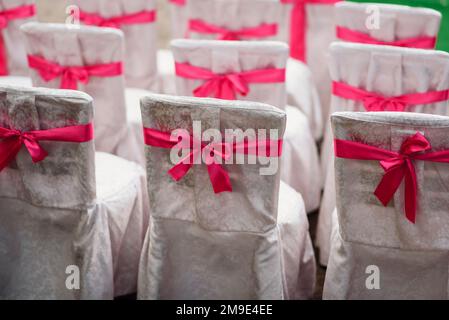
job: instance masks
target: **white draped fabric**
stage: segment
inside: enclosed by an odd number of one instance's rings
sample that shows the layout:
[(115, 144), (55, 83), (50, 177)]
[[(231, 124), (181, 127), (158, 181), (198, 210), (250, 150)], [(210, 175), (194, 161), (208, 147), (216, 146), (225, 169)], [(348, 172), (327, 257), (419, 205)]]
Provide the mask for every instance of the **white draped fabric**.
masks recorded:
[[(0, 173), (0, 299), (111, 299), (115, 296), (136, 292), (138, 263), (145, 232), (148, 225), (148, 201), (145, 189), (145, 174), (141, 168), (131, 162), (103, 153), (95, 153), (93, 141), (82, 143), (54, 142), (40, 142), (41, 146), (50, 154), (46, 159), (38, 163), (33, 163), (26, 149), (22, 148), (14, 161)], [(26, 131), (31, 130), (41, 130), (92, 123), (93, 119), (92, 98), (80, 92), (45, 89), (17, 89), (2, 87), (1, 92), (1, 109), (0, 126)], [(79, 277), (79, 289), (72, 290), (65, 283), (74, 284), (77, 273)], [(79, 272), (74, 271), (73, 267), (78, 268)]]
[[(27, 39), (27, 49), (29, 54), (39, 56), (49, 61), (54, 62), (62, 66), (84, 66), (113, 63), (123, 61), (124, 51), (123, 33), (117, 29), (85, 26), (76, 29), (66, 25), (59, 24), (29, 23), (22, 27)], [(94, 98), (96, 143), (96, 150), (111, 153), (132, 161), (143, 164), (143, 148), (140, 117), (139, 116), (139, 105), (126, 105), (125, 98), (125, 84), (124, 75), (119, 76), (103, 77), (90, 76), (88, 84), (78, 83), (78, 89), (87, 93)], [(48, 82), (43, 80), (37, 70), (31, 68), (31, 75), (34, 86), (43, 87), (60, 88), (61, 76)], [(127, 120), (128, 115), (134, 115), (134, 117)]]
[[(323, 295), (325, 299), (448, 299), (448, 273), (449, 223), (447, 212), (449, 201), (447, 193), (449, 189), (449, 165), (445, 163), (434, 163), (426, 161), (413, 161), (417, 176), (418, 206), (415, 225), (405, 218), (404, 207), (404, 187), (400, 187), (389, 205), (385, 208), (373, 194), (384, 173), (378, 161), (364, 161), (335, 158), (335, 170), (338, 200), (337, 204), (338, 222), (334, 227), (331, 253), (327, 271)], [(405, 138), (421, 132), (430, 143), (433, 152), (449, 149), (449, 117), (414, 113), (360, 113), (344, 112), (333, 114), (332, 121), (334, 134), (337, 139), (361, 142), (379, 148), (398, 152)], [(368, 279), (370, 275), (376, 278), (376, 273), (380, 282)]]
[[(141, 258), (138, 297), (142, 299), (297, 299), (310, 297), (313, 292), (315, 277), (315, 264), (313, 250), (308, 232), (307, 216), (300, 195), (280, 181), (279, 169), (273, 175), (261, 175), (259, 170), (264, 166), (260, 164), (224, 165), (231, 178), (233, 192), (214, 194), (205, 165), (195, 165), (184, 178), (176, 183), (166, 172), (174, 165), (170, 159), (170, 150), (147, 146), (146, 150), (148, 183), (150, 199), (151, 221)], [(268, 105), (253, 102), (231, 101), (153, 95), (141, 101), (144, 127), (170, 132), (176, 129), (192, 130), (193, 121), (201, 121), (202, 130), (217, 129), (221, 131), (225, 129), (277, 129), (281, 137), (285, 129), (286, 116), (284, 112)]]
[[(125, 63), (126, 87), (139, 88), (158, 92), (160, 86), (157, 71), (157, 43), (156, 22), (150, 23), (141, 23), (123, 24), (120, 27), (124, 34), (126, 52), (124, 61)], [(70, 0), (71, 3), (78, 6), (84, 12), (97, 14), (105, 18), (111, 18), (136, 14), (144, 11), (148, 12), (156, 10), (156, 0)]]
[[(352, 43), (336, 43), (331, 46), (331, 58), (330, 67), (332, 79), (343, 83), (388, 97), (421, 92), (436, 91), (449, 89), (449, 54), (444, 52), (428, 50), (403, 48), (384, 46), (364, 45)], [(335, 207), (335, 190), (331, 148), (332, 144), (332, 137), (329, 133), (325, 142), (328, 147), (327, 151), (321, 156), (328, 158), (325, 188), (319, 218), (317, 234), (317, 244), (320, 248), (320, 261), (323, 265), (327, 264), (330, 244), (331, 224), (331, 214)], [(412, 112), (427, 113), (441, 115), (448, 115), (449, 105), (448, 101), (422, 105), (408, 106), (407, 111)], [(332, 106), (332, 111), (365, 111), (363, 102), (345, 99), (333, 95)]]
[[(266, 103), (284, 110), (287, 115), (287, 125), (284, 140), (284, 146), (281, 167), (281, 179), (297, 191), (303, 196), (307, 212), (310, 212), (318, 208), (320, 201), (321, 183), (317, 148), (309, 127), (307, 119), (303, 113), (296, 108), (286, 105), (286, 98), (285, 82), (273, 83), (253, 83), (249, 82), (249, 93), (245, 96), (237, 94), (237, 99)], [(193, 66), (207, 69), (216, 74), (268, 69), (285, 69), (288, 55), (288, 46), (281, 42), (247, 41), (236, 41), (174, 40), (171, 45), (176, 63), (188, 64)], [(176, 80), (177, 95), (191, 96), (196, 88), (204, 84), (204, 80), (188, 79), (177, 75)]]

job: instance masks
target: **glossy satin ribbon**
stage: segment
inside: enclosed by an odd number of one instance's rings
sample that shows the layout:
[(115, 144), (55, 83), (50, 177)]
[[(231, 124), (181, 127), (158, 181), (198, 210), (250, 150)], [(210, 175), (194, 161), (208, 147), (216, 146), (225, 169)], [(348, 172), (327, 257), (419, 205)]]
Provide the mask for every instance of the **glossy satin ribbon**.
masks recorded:
[(416, 134), (407, 138), (403, 143), (399, 152), (395, 152), (383, 149), (357, 142), (335, 139), (335, 156), (341, 158), (359, 160), (372, 160), (379, 161), (385, 173), (374, 193), (384, 206), (387, 206), (393, 197), (403, 180), (405, 183), (405, 210), (407, 219), (413, 223), (416, 223), (417, 199), (417, 178), (414, 165), (414, 161), (418, 160), (445, 163), (449, 163), (449, 150), (445, 150), (434, 152), (429, 152), (432, 148), (428, 140), (418, 132)]
[(239, 40), (243, 37), (256, 38), (262, 38), (266, 37), (275, 36), (278, 31), (277, 24), (262, 24), (256, 27), (243, 28), (239, 30), (231, 30), (211, 24), (199, 19), (191, 19), (188, 26), (189, 31), (193, 31), (198, 33), (209, 34), (216, 34), (218, 40)]
[(344, 83), (334, 81), (332, 85), (332, 90), (334, 95), (342, 98), (351, 100), (362, 101), (367, 112), (368, 111), (399, 111), (401, 112), (406, 111), (407, 106), (434, 103), (445, 101), (449, 99), (449, 90), (435, 91), (420, 93), (409, 94), (395, 97), (385, 97), (375, 93), (366, 91), (362, 89), (354, 87)]
[(281, 2), (289, 4), (293, 4), (293, 8), (291, 13), (290, 32), (290, 55), (294, 58), (304, 62), (306, 62), (306, 48), (307, 42), (306, 35), (308, 26), (307, 17), (306, 6), (310, 4), (311, 5), (332, 5), (343, 0), (281, 0)]
[(94, 136), (92, 124), (87, 124), (85, 125), (81, 125), (58, 128), (51, 129), (22, 132), (18, 130), (0, 127), (0, 171), (2, 171), (11, 161), (15, 159), (22, 146), (25, 145), (34, 163), (44, 160), (49, 154), (40, 146), (39, 141), (55, 141), (81, 143), (92, 140)]
[(237, 93), (245, 97), (249, 92), (249, 83), (281, 83), (285, 82), (285, 69), (264, 69), (247, 71), (243, 72), (224, 74), (216, 74), (209, 70), (187, 64), (179, 63), (175, 62), (176, 75), (187, 79), (204, 80), (206, 81), (193, 91), (194, 96), (199, 97), (209, 97), (213, 95), (216, 98), (230, 100), (235, 100)]
[(47, 82), (59, 77), (61, 77), (60, 89), (69, 89), (76, 90), (78, 81), (87, 85), (90, 77), (111, 77), (118, 76), (123, 74), (123, 67), (121, 62), (115, 62), (106, 64), (102, 64), (86, 66), (61, 66), (54, 62), (48, 61), (41, 57), (29, 55), (28, 57), (28, 61), (30, 68), (36, 69), (39, 73), (42, 79)]
[(91, 13), (83, 11), (80, 11), (80, 20), (88, 25), (92, 25), (104, 27), (120, 28), (123, 25), (143, 24), (147, 23), (151, 23), (155, 22), (156, 18), (156, 10), (150, 11), (143, 11), (135, 13), (119, 16), (109, 18), (105, 18), (95, 13)]
[(364, 33), (346, 28), (345, 27), (337, 26), (336, 30), (337, 32), (337, 38), (345, 41), (352, 42), (368, 44), (383, 45), (388, 45), (392, 46), (405, 47), (427, 49), (434, 49), (436, 44), (437, 38), (425, 36), (409, 38), (400, 40), (390, 41), (383, 41), (373, 38), (369, 35)]
[(144, 139), (146, 145), (160, 148), (169, 149), (175, 148), (182, 149), (187, 149), (191, 152), (171, 168), (168, 173), (175, 181), (179, 181), (187, 174), (194, 164), (195, 157), (200, 156), (204, 149), (207, 151), (209, 156), (206, 162), (209, 177), (215, 193), (228, 192), (232, 192), (232, 186), (229, 175), (222, 165), (216, 161), (216, 157), (226, 160), (236, 153), (241, 154), (271, 157), (280, 157), (282, 153), (282, 140), (260, 140), (237, 142), (230, 144), (224, 142), (207, 144), (196, 141), (192, 136), (186, 137), (191, 144), (180, 146), (178, 137), (173, 137), (171, 133), (149, 128), (144, 128)]
[(24, 19), (32, 17), (36, 14), (36, 10), (35, 5), (26, 5), (18, 7), (4, 10), (0, 12), (0, 76), (8, 75), (7, 53), (3, 35), (1, 31), (2, 30), (8, 27), (9, 21), (19, 19)]

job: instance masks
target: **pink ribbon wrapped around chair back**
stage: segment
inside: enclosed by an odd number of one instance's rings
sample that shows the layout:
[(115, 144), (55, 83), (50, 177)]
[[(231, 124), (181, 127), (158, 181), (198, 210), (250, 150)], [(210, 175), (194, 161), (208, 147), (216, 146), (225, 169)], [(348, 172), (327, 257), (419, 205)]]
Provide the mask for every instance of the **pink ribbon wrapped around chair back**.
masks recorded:
[(224, 74), (216, 74), (209, 70), (183, 63), (175, 63), (176, 75), (187, 79), (204, 80), (205, 82), (193, 91), (194, 96), (199, 97), (208, 97), (213, 96), (217, 98), (229, 100), (235, 100), (238, 93), (239, 95), (246, 96), (249, 92), (249, 83), (280, 83), (285, 82), (285, 69), (277, 69), (273, 68)]
[(306, 36), (308, 24), (307, 19), (307, 15), (306, 6), (310, 4), (311, 5), (332, 5), (343, 0), (281, 0), (281, 2), (288, 4), (293, 4), (293, 7), (291, 15), (290, 30), (290, 48), (292, 57), (301, 61), (306, 62), (306, 51), (307, 41)]
[(18, 130), (0, 127), (0, 171), (2, 171), (9, 163), (15, 159), (23, 144), (28, 151), (34, 163), (40, 162), (46, 158), (48, 154), (39, 143), (41, 141), (55, 141), (81, 143), (91, 141), (94, 137), (92, 124), (90, 124), (65, 127), (45, 130), (41, 130), (22, 132)]
[(332, 85), (333, 95), (346, 99), (364, 102), (363, 103), (366, 111), (398, 111), (400, 112), (407, 111), (407, 107), (413, 105), (428, 104), (446, 101), (449, 100), (449, 90), (432, 91), (421, 93), (408, 94), (395, 97), (385, 97), (379, 94), (371, 92), (358, 88), (356, 88), (344, 83), (334, 81)]
[(0, 12), (0, 76), (8, 75), (8, 70), (7, 53), (3, 36), (1, 32), (4, 29), (8, 27), (9, 21), (20, 19), (24, 19), (32, 17), (36, 15), (36, 9), (34, 4), (28, 5), (21, 6), (14, 8), (1, 11)]
[(436, 44), (437, 38), (435, 37), (425, 36), (415, 37), (392, 41), (382, 41), (374, 38), (369, 35), (362, 32), (349, 29), (341, 26), (337, 26), (336, 33), (338, 38), (345, 41), (352, 42), (362, 43), (366, 44), (385, 45), (389, 45), (394, 46), (415, 48), (428, 49), (434, 49)]
[(407, 219), (412, 223), (416, 223), (418, 185), (414, 162), (418, 160), (443, 163), (449, 163), (449, 150), (429, 152), (432, 148), (430, 142), (421, 134), (418, 132), (404, 140), (399, 152), (395, 152), (383, 149), (357, 142), (344, 140), (335, 139), (335, 156), (339, 158), (358, 160), (364, 160), (379, 161), (385, 173), (374, 193), (384, 206), (387, 206), (393, 197), (403, 180), (405, 181), (405, 211)]
[(223, 27), (218, 26), (204, 21), (199, 19), (191, 19), (189, 21), (188, 28), (189, 32), (191, 31), (204, 34), (211, 34), (216, 35), (218, 40), (240, 40), (243, 38), (262, 38), (271, 37), (276, 35), (278, 31), (278, 25), (274, 23), (269, 24), (265, 23), (255, 27), (250, 27), (244, 28), (237, 30), (233, 30)]
[(169, 2), (176, 5), (183, 6), (186, 4), (186, 0), (169, 0)]
[[(165, 132), (150, 128), (144, 128), (144, 134), (145, 144), (149, 146), (167, 149), (178, 148), (191, 150), (187, 156), (172, 167), (167, 173), (176, 181), (181, 180), (192, 168), (195, 162), (194, 158), (200, 156), (204, 149), (208, 151), (210, 156), (206, 164), (211, 183), (216, 194), (224, 192), (232, 192), (232, 184), (228, 173), (222, 165), (223, 161), (228, 159), (236, 153), (250, 155), (273, 157), (280, 157), (282, 153), (282, 140), (257, 140), (228, 143), (222, 142), (215, 142), (211, 144), (205, 144), (199, 141), (195, 141), (194, 137), (189, 137), (190, 145), (186, 145), (180, 146), (178, 138), (173, 136), (171, 132)], [(217, 162), (217, 157), (221, 160)]]
[(108, 18), (102, 17), (101, 15), (84, 11), (80, 11), (80, 20), (84, 23), (88, 25), (92, 25), (104, 27), (120, 28), (123, 25), (143, 24), (148, 23), (152, 23), (156, 21), (156, 13), (155, 9), (150, 11), (143, 11), (126, 15), (119, 16)]
[(121, 62), (115, 62), (106, 64), (102, 64), (86, 66), (62, 66), (54, 62), (49, 61), (41, 57), (37, 56), (29, 55), (28, 60), (30, 68), (35, 69), (44, 81), (48, 82), (61, 76), (61, 80), (60, 89), (69, 89), (76, 90), (78, 81), (86, 85), (89, 81), (90, 77), (111, 77), (118, 76), (123, 74), (123, 67)]

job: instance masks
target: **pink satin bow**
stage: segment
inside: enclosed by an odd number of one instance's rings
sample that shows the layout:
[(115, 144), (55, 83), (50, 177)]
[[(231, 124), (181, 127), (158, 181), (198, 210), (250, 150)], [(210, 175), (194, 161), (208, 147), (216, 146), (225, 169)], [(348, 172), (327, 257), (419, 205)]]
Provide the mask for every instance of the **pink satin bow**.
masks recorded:
[(218, 34), (217, 40), (239, 40), (243, 37), (256, 38), (261, 38), (273, 36), (277, 35), (277, 24), (262, 24), (256, 27), (243, 28), (239, 30), (231, 30), (211, 24), (199, 19), (193, 19), (189, 21), (189, 31), (193, 31), (198, 33), (211, 34)]
[(183, 6), (186, 4), (186, 0), (169, 0), (170, 2), (176, 5)]
[(281, 2), (289, 4), (293, 4), (293, 7), (291, 15), (290, 30), (290, 56), (301, 61), (306, 62), (306, 37), (308, 25), (306, 7), (307, 4), (314, 5), (332, 5), (343, 0), (281, 0)]
[(285, 69), (266, 69), (254, 70), (236, 73), (220, 74), (216, 74), (209, 70), (187, 64), (179, 63), (175, 62), (176, 75), (189, 79), (194, 79), (205, 80), (205, 82), (193, 91), (194, 96), (199, 97), (208, 97), (214, 95), (215, 98), (230, 100), (236, 100), (236, 93), (245, 96), (249, 93), (249, 83), (280, 83), (285, 82)]
[(32, 5), (26, 5), (10, 9), (5, 10), (0, 12), (0, 76), (4, 76), (9, 74), (8, 73), (7, 54), (3, 34), (2, 36), (1, 30), (7, 28), (9, 21), (19, 19), (24, 19), (32, 17), (36, 14), (36, 8), (34, 4)]
[(117, 62), (87, 66), (61, 66), (57, 63), (48, 61), (41, 57), (30, 55), (28, 57), (28, 61), (30, 68), (36, 69), (39, 73), (42, 79), (47, 82), (62, 76), (60, 87), (62, 89), (69, 89), (76, 90), (78, 81), (87, 85), (91, 76), (98, 77), (111, 77), (123, 74), (123, 67), (121, 62)]
[(434, 49), (437, 41), (436, 37), (423, 36), (392, 41), (391, 42), (378, 40), (374, 38), (367, 34), (357, 31), (346, 28), (345, 27), (337, 26), (336, 30), (337, 32), (337, 37), (342, 40), (350, 42), (355, 42), (360, 43), (382, 45), (386, 45), (404, 47), (418, 48), (425, 49)]
[(57, 141), (81, 143), (89, 141), (93, 139), (93, 128), (92, 124), (88, 124), (84, 125), (72, 126), (67, 127), (24, 132), (17, 130), (0, 127), (0, 172), (14, 159), (15, 159), (22, 146), (25, 145), (34, 163), (44, 160), (49, 154), (40, 146), (39, 141)]
[(104, 27), (120, 28), (123, 25), (142, 24), (149, 23), (153, 23), (156, 19), (156, 11), (155, 10), (151, 11), (143, 11), (131, 14), (109, 18), (105, 18), (95, 13), (91, 13), (83, 11), (80, 11), (80, 20), (88, 25), (92, 25)]
[(232, 156), (231, 152), (245, 154), (257, 155), (271, 157), (280, 157), (282, 153), (282, 140), (261, 140), (238, 142), (232, 144), (222, 143), (217, 143), (205, 144), (197, 141), (192, 137), (189, 138), (190, 146), (180, 146), (177, 138), (173, 137), (171, 133), (149, 128), (144, 128), (144, 139), (146, 145), (156, 147), (167, 149), (177, 148), (190, 150), (190, 153), (171, 168), (168, 173), (175, 181), (179, 181), (188, 173), (195, 163), (194, 158), (201, 155), (204, 149), (208, 152), (208, 158), (206, 164), (211, 183), (216, 194), (224, 192), (232, 192), (232, 186), (229, 175), (222, 165), (216, 161), (216, 157), (226, 160)]
[(387, 206), (393, 197), (403, 180), (405, 180), (405, 209), (407, 219), (413, 223), (416, 223), (417, 199), (417, 178), (413, 161), (418, 160), (445, 163), (449, 163), (449, 150), (444, 150), (436, 152), (426, 152), (431, 150), (431, 145), (427, 139), (418, 132), (416, 134), (407, 138), (403, 143), (399, 152), (395, 152), (382, 149), (361, 143), (335, 139), (335, 155), (340, 158), (360, 160), (378, 160), (385, 173), (374, 193), (384, 206)]
[(366, 111), (406, 111), (407, 106), (440, 102), (445, 101), (449, 99), (449, 90), (435, 91), (420, 93), (409, 94), (395, 97), (384, 97), (378, 94), (366, 91), (362, 89), (354, 87), (344, 83), (333, 81), (332, 88), (333, 94), (341, 98), (359, 101), (363, 101)]

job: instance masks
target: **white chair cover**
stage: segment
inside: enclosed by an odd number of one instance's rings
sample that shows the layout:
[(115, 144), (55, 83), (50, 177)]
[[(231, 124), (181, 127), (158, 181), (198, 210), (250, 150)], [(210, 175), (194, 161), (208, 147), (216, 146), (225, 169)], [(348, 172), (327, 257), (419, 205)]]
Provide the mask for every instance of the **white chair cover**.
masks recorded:
[[(195, 165), (183, 179), (175, 183), (166, 172), (173, 166), (170, 160), (170, 150), (153, 147), (146, 147), (148, 183), (150, 198), (151, 221), (141, 259), (138, 298), (144, 299), (291, 299), (308, 297), (312, 294), (315, 280), (315, 265), (313, 251), (308, 233), (308, 222), (300, 195), (281, 182), (281, 196), (279, 192), (280, 178), (279, 171), (273, 175), (260, 175), (261, 164), (224, 165), (231, 178), (233, 192), (214, 194), (207, 172), (203, 165)], [(285, 113), (278, 109), (267, 105), (249, 102), (162, 96), (153, 95), (142, 100), (142, 114), (145, 127), (170, 132), (175, 129), (191, 130), (194, 121), (201, 121), (203, 130), (211, 128), (220, 129), (278, 129), (281, 137), (285, 127)]]
[[(384, 173), (378, 161), (363, 161), (335, 158), (338, 224), (335, 229), (331, 253), (324, 288), (324, 299), (448, 299), (448, 265), (447, 254), (449, 247), (449, 222), (447, 212), (449, 205), (449, 165), (444, 163), (434, 163), (423, 161), (414, 161), (418, 180), (418, 207), (416, 225), (406, 219), (404, 211), (404, 194), (401, 186), (388, 207), (384, 207), (373, 194)], [(432, 145), (432, 151), (449, 149), (449, 117), (409, 113), (359, 113), (345, 112), (333, 114), (332, 121), (335, 137), (344, 140), (354, 140), (387, 150), (398, 151), (405, 138), (421, 131)], [(379, 281), (378, 290), (368, 285), (377, 283), (367, 277), (377, 274)], [(369, 266), (378, 268), (374, 271), (366, 272)]]
[[(123, 33), (117, 29), (83, 26), (76, 28), (61, 24), (29, 23), (22, 27), (27, 39), (27, 49), (30, 54), (39, 56), (62, 65), (79, 66), (111, 63), (123, 61)], [(143, 141), (141, 130), (140, 114), (138, 105), (125, 105), (125, 86), (124, 75), (111, 77), (90, 77), (88, 84), (78, 83), (78, 89), (87, 93), (95, 99), (94, 106), (95, 110), (96, 150), (111, 153), (141, 164), (144, 164)], [(62, 79), (58, 78), (46, 83), (35, 69), (31, 69), (33, 85), (44, 87), (59, 88)]]
[[(0, 299), (111, 299), (115, 296), (136, 292), (138, 263), (145, 231), (148, 225), (148, 201), (145, 190), (145, 176), (143, 170), (132, 163), (104, 153), (95, 154), (94, 143), (41, 142), (42, 147), (50, 154), (46, 159), (34, 164), (24, 147), (13, 162), (0, 173)], [(2, 87), (0, 97), (0, 126), (22, 130), (40, 130), (91, 123), (93, 119), (92, 98), (85, 94), (74, 91), (42, 89), (18, 89)], [(69, 276), (66, 272), (68, 266), (79, 267), (80, 290), (69, 290), (66, 286), (66, 281)]]
[[(160, 86), (159, 83), (157, 69), (157, 43), (156, 22), (151, 23), (131, 24), (122, 25), (120, 29), (122, 30), (124, 34), (126, 51), (125, 60), (126, 87), (158, 91)], [(73, 4), (78, 6), (81, 10), (90, 13), (95, 13), (105, 18), (108, 18), (138, 13), (144, 11), (152, 11), (156, 9), (156, 0), (150, 0), (70, 0)]]
[(170, 4), (171, 24), (171, 35), (172, 39), (183, 38), (186, 36), (187, 25), (188, 17), (188, 13), (186, 9), (186, 4), (188, 0), (168, 0)]
[[(449, 89), (449, 55), (445, 52), (384, 46), (365, 45), (352, 43), (334, 43), (331, 47), (331, 61), (330, 66), (331, 76), (334, 81), (343, 82), (355, 87), (360, 88), (386, 96), (399, 96), (405, 94), (420, 92), (436, 91)], [(327, 159), (327, 167), (325, 188), (319, 218), (317, 234), (317, 243), (320, 248), (320, 262), (326, 266), (329, 253), (331, 226), (331, 214), (335, 207), (335, 190), (331, 148), (333, 144), (331, 134), (327, 134), (325, 143), (328, 148), (322, 154), (323, 159)], [(407, 107), (407, 111), (414, 112), (447, 115), (449, 110), (449, 101)], [(332, 102), (332, 111), (365, 111), (364, 107), (362, 102), (344, 99), (333, 95)]]
[[(297, 191), (303, 196), (307, 212), (317, 209), (320, 201), (321, 183), (317, 149), (306, 118), (297, 108), (286, 106), (286, 99), (285, 82), (280, 83), (249, 83), (250, 90), (247, 96), (237, 95), (237, 99), (261, 102), (269, 104), (285, 110), (287, 114), (287, 127), (284, 139), (284, 151), (282, 159), (281, 179)], [(285, 69), (288, 55), (288, 48), (285, 44), (278, 42), (266, 42), (260, 41), (254, 42), (238, 41), (173, 40), (172, 49), (176, 62), (189, 64), (198, 67), (207, 69), (217, 74), (229, 72), (239, 72), (272, 68)], [(202, 84), (204, 80), (194, 80), (177, 76), (176, 80), (177, 94), (184, 96), (192, 95), (195, 88)]]

